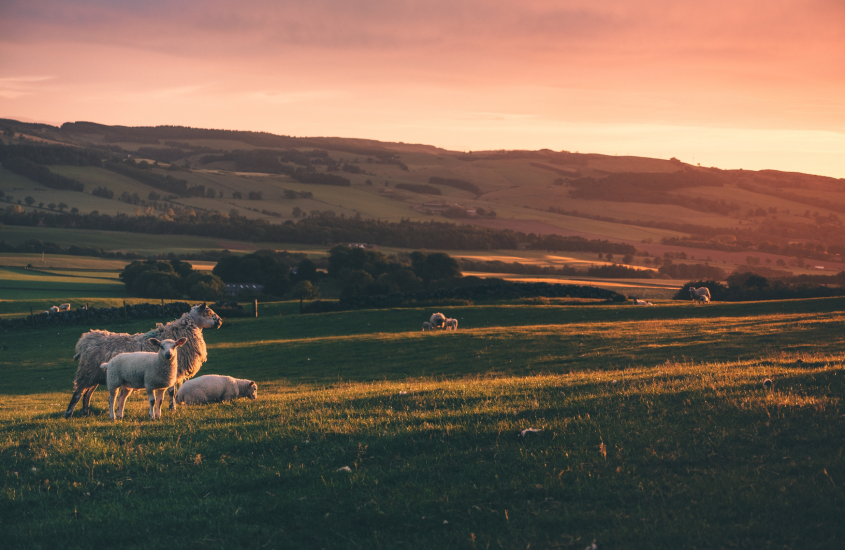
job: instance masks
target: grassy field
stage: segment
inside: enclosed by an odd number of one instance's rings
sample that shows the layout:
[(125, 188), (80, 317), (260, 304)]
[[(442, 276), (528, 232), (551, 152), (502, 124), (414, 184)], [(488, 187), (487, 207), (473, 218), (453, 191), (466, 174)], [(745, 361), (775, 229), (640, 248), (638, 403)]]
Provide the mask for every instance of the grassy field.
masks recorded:
[[(94, 417), (62, 420), (74, 370), (73, 345), (86, 326), (0, 334), (0, 460), (5, 478), (0, 504), (0, 524), (6, 548), (77, 548), (108, 545), (187, 548), (583, 548), (595, 540), (605, 548), (835, 548), (845, 539), (845, 476), (842, 356), (845, 298), (713, 305), (660, 302), (653, 309), (619, 305), (575, 305), (558, 299), (541, 306), (518, 301), (443, 310), (460, 321), (458, 332), (421, 333), (418, 328), (432, 310), (403, 309), (296, 316), (297, 302), (262, 304), (258, 318), (229, 319), (220, 330), (205, 332), (210, 357), (201, 374), (220, 373), (258, 381), (259, 400), (166, 411), (159, 423), (145, 419), (146, 400), (130, 398), (126, 420), (116, 425), (108, 420), (103, 388), (94, 396)], [(119, 331), (146, 331), (151, 321), (107, 327)], [(520, 438), (515, 434), (530, 427), (542, 431)], [(761, 385), (767, 376), (775, 382), (771, 391)]]

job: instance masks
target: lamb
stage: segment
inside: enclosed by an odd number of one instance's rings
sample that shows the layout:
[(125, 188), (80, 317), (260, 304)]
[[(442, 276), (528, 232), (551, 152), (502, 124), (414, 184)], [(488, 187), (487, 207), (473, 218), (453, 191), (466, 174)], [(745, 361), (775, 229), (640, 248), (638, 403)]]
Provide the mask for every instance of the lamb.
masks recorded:
[(219, 375), (205, 375), (187, 381), (182, 385), (177, 394), (177, 403), (191, 405), (230, 401), (240, 397), (246, 397), (253, 400), (257, 399), (257, 386), (254, 381)]
[(458, 322), (457, 320), (452, 318), (448, 318), (445, 322), (444, 327), (445, 330), (457, 330)]
[(705, 295), (701, 295), (696, 298), (697, 301), (702, 304), (706, 304), (710, 303), (710, 299), (709, 296)]
[(693, 287), (689, 287), (689, 290), (691, 297), (694, 301), (698, 300), (700, 296), (706, 296), (709, 303), (711, 299), (711, 295), (709, 289), (706, 287), (701, 287), (697, 289)]
[(441, 313), (433, 313), (430, 319), (430, 323), (432, 326), (432, 328), (443, 328), (446, 321), (446, 316)]
[[(112, 420), (122, 419), (126, 400), (134, 390), (144, 388), (148, 395), (150, 406), (150, 420), (161, 419), (161, 405), (165, 390), (175, 384), (178, 370), (177, 357), (178, 347), (183, 346), (188, 339), (183, 337), (176, 341), (168, 339), (161, 341), (155, 338), (149, 338), (148, 343), (154, 347), (158, 347), (158, 352), (139, 352), (123, 353), (116, 355), (106, 363), (101, 364), (100, 368), (105, 371), (107, 385), (109, 392), (109, 415)], [(119, 388), (120, 394), (115, 412), (115, 394)]]
[(423, 322), (422, 327), (422, 331), (430, 331), (432, 328), (432, 324), (429, 322)]
[[(204, 303), (195, 306), (180, 318), (165, 325), (158, 323), (155, 328), (146, 333), (138, 333), (133, 335), (99, 330), (92, 330), (82, 335), (76, 345), (76, 354), (73, 359), (79, 361), (74, 381), (74, 392), (64, 416), (70, 418), (79, 400), (83, 399), (83, 415), (88, 416), (91, 396), (98, 386), (106, 383), (105, 373), (100, 369), (100, 365), (120, 353), (143, 351), (156, 351), (148, 342), (149, 338), (166, 339), (178, 339), (185, 336), (188, 340), (178, 355), (178, 368), (176, 386), (194, 376), (207, 359), (206, 347), (202, 334), (202, 328), (219, 328), (223, 321)], [(175, 387), (169, 390), (171, 411), (175, 408)]]

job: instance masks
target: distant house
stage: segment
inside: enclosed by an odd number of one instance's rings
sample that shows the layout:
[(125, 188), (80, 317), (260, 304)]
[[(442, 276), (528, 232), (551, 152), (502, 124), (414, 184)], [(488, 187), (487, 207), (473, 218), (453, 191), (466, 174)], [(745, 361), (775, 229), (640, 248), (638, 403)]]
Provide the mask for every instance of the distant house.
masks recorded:
[(258, 292), (262, 292), (265, 286), (260, 284), (240, 283), (235, 283), (233, 284), (226, 284), (226, 293), (229, 295), (236, 295), (242, 290), (248, 290)]

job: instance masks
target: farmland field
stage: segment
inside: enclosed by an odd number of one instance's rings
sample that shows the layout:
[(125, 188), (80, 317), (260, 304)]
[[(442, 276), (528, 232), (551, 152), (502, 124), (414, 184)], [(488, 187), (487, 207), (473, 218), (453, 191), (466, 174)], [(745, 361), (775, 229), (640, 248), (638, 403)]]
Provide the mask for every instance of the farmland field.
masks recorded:
[[(71, 392), (73, 344), (86, 326), (0, 333), (0, 461), (5, 479), (0, 502), (0, 523), (6, 548), (84, 548), (107, 545), (238, 548), (583, 548), (594, 540), (604, 548), (835, 548), (845, 538), (843, 375), (843, 298), (694, 306), (665, 300), (648, 309), (622, 305), (573, 305), (559, 299), (533, 305), (515, 301), (443, 309), (461, 323), (458, 332), (419, 332), (431, 309), (366, 310), (297, 316), (297, 302), (263, 303), (258, 318), (228, 319), (220, 330), (204, 332), (210, 357), (200, 374), (220, 373), (258, 381), (259, 400), (165, 411), (160, 423), (147, 420), (145, 398), (131, 397), (124, 422), (109, 422), (103, 388), (94, 395), (93, 417), (60, 418)], [(147, 331), (150, 321), (104, 327), (119, 331)]]

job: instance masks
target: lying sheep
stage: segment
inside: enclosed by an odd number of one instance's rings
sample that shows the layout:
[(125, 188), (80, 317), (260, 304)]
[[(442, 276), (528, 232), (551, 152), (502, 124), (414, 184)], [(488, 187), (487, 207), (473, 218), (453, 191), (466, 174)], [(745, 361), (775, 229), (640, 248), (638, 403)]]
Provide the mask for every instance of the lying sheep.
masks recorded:
[(702, 304), (709, 304), (710, 302), (710, 297), (706, 295), (701, 295), (696, 298), (697, 301)]
[[(194, 376), (207, 359), (207, 351), (201, 330), (208, 328), (220, 328), (222, 321), (213, 310), (203, 303), (195, 306), (181, 317), (164, 325), (158, 323), (155, 328), (146, 333), (137, 333), (133, 335), (99, 330), (92, 330), (83, 334), (77, 343), (74, 359), (79, 361), (73, 384), (74, 392), (64, 415), (66, 419), (71, 417), (79, 400), (83, 398), (83, 415), (88, 415), (91, 396), (99, 384), (106, 383), (105, 373), (98, 367), (120, 353), (146, 351), (155, 351), (148, 343), (148, 339), (154, 337), (160, 339), (178, 339), (184, 336), (189, 340), (178, 355), (179, 368), (177, 384)], [(169, 393), (171, 410), (175, 409), (175, 392), (172, 388)]]
[(422, 331), (430, 331), (432, 328), (432, 324), (429, 322), (423, 322), (422, 327)]
[[(112, 420), (122, 419), (126, 400), (134, 390), (146, 389), (150, 405), (149, 413), (152, 420), (159, 419), (161, 415), (161, 406), (165, 390), (174, 385), (176, 381), (178, 368), (177, 355), (178, 348), (186, 343), (187, 338), (181, 338), (176, 341), (168, 339), (161, 341), (155, 338), (149, 338), (148, 343), (154, 347), (158, 346), (158, 352), (138, 352), (118, 354), (106, 363), (101, 364), (100, 368), (105, 371), (106, 381), (109, 392), (109, 415)], [(120, 389), (117, 407), (115, 412), (115, 394)]]
[(214, 403), (233, 400), (240, 397), (246, 397), (253, 400), (257, 398), (257, 386), (255, 382), (248, 380), (219, 375), (205, 375), (186, 381), (179, 390), (176, 397), (177, 403), (190, 405)]
[(432, 328), (443, 328), (446, 321), (446, 316), (441, 313), (433, 313), (430, 319), (430, 323), (432, 326)]
[(640, 300), (636, 298), (635, 298), (632, 303), (636, 306), (651, 306), (654, 305), (650, 302), (644, 300)]
[(458, 322), (457, 320), (452, 318), (448, 318), (445, 322), (444, 327), (445, 330), (457, 330)]
[(70, 311), (71, 309), (71, 304), (69, 303), (59, 304), (59, 311), (61, 312)]
[(49, 313), (58, 313), (59, 311), (59, 310), (58, 306), (53, 306), (49, 309)]

